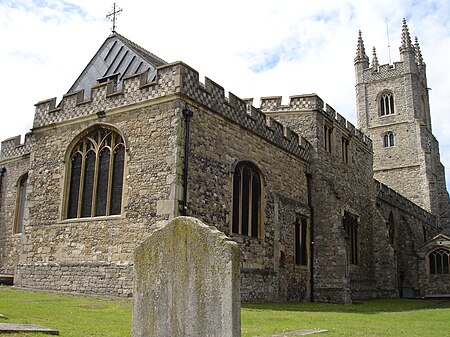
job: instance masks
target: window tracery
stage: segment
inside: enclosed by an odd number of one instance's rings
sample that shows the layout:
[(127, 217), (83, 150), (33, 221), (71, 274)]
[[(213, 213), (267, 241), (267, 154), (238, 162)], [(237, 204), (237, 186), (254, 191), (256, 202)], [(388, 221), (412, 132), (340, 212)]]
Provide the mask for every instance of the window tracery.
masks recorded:
[(79, 140), (71, 151), (69, 167), (69, 180), (66, 216), (68, 219), (115, 215), (121, 214), (125, 148), (122, 137), (114, 131), (103, 127), (98, 127)]
[(449, 274), (450, 255), (450, 251), (446, 249), (442, 248), (436, 250), (429, 254), (429, 260), (430, 274)]

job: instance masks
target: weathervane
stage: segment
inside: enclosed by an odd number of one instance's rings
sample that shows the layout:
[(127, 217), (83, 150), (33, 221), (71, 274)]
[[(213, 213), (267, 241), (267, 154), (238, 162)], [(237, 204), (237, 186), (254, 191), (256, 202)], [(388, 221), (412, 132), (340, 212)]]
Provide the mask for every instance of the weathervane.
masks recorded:
[(116, 3), (113, 3), (113, 8), (112, 12), (108, 13), (106, 16), (106, 18), (111, 20), (113, 24), (112, 31), (114, 34), (116, 31), (116, 18), (119, 13), (122, 12), (122, 9), (118, 7), (116, 9)]

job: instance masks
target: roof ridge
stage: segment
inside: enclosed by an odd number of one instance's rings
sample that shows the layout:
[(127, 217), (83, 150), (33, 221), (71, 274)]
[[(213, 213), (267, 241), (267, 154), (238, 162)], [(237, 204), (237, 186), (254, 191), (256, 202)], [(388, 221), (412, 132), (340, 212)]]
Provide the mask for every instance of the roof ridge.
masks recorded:
[(131, 48), (136, 50), (142, 57), (149, 58), (151, 59), (151, 63), (159, 63), (154, 65), (158, 66), (165, 64), (169, 63), (168, 62), (147, 50), (136, 43), (132, 41), (120, 34), (116, 32), (115, 32), (111, 35), (115, 35), (118, 38), (125, 44), (126, 44)]

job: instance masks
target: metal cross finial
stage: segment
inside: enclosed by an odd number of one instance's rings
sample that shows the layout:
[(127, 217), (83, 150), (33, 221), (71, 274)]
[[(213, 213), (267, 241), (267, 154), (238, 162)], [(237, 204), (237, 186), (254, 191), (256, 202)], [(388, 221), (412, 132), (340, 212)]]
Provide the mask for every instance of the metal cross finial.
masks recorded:
[(113, 23), (112, 32), (115, 33), (116, 31), (116, 18), (119, 13), (122, 12), (122, 9), (118, 7), (116, 9), (116, 3), (113, 3), (113, 8), (112, 12), (108, 13), (106, 16), (106, 18), (110, 19)]

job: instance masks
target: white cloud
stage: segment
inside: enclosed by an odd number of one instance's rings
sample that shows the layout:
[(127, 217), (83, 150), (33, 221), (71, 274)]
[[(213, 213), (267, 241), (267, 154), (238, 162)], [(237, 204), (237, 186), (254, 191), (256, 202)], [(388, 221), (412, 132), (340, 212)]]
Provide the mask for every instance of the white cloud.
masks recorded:
[[(406, 16), (412, 37), (417, 35), (427, 67), (434, 132), (441, 144), (441, 158), (447, 169), (447, 181), (450, 185), (450, 116), (447, 112), (447, 98), (450, 86), (450, 69), (447, 65), (450, 55), (450, 3), (446, 0), (403, 0), (394, 2), (390, 0), (367, 1), (349, 0), (326, 1), (270, 0), (231, 0), (221, 3), (203, 0), (175, 0), (162, 2), (129, 0), (117, 4), (124, 9), (117, 19), (118, 32), (169, 62), (181, 60), (240, 97), (254, 97), (257, 106), (261, 96), (283, 95), (285, 99), (292, 95), (314, 92), (356, 125), (353, 59), (355, 55), (358, 29), (362, 30), (367, 54), (372, 57), (372, 47), (376, 46), (380, 63), (389, 63), (389, 53), (386, 30), (386, 19), (389, 27), (391, 61), (398, 61), (402, 18)], [(104, 0), (23, 0), (5, 1), (0, 2), (0, 63), (3, 67), (0, 88), (2, 99), (0, 138), (4, 139), (24, 132), (32, 126), (35, 103), (41, 100), (64, 95), (110, 32), (111, 23), (105, 17), (112, 8), (111, 2)]]

